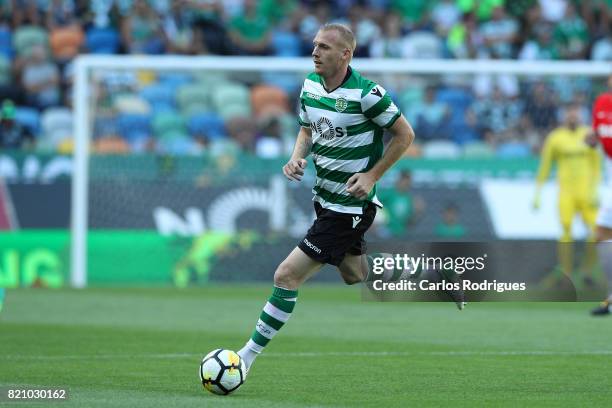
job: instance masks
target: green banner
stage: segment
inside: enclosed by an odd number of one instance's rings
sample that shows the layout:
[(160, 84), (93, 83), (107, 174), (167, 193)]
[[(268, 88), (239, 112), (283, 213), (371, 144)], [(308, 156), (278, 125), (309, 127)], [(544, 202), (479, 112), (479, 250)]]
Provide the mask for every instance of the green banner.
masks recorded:
[[(90, 231), (88, 238), (88, 282), (93, 285), (116, 284), (169, 284), (173, 282), (173, 276), (176, 266), (189, 248), (191, 240), (164, 237), (153, 231)], [(29, 230), (25, 231), (0, 233), (0, 287), (14, 288), (19, 287), (45, 287), (54, 288), (66, 285), (70, 280), (70, 233), (65, 230)]]

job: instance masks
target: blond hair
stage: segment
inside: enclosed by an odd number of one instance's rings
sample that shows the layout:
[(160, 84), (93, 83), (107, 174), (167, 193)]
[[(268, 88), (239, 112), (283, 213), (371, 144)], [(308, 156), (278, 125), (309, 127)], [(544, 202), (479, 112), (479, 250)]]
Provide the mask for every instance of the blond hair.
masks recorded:
[(350, 50), (352, 54), (356, 48), (356, 40), (354, 35), (351, 29), (347, 25), (339, 23), (327, 23), (321, 27), (320, 31), (325, 31), (334, 30), (339, 33), (341, 39)]

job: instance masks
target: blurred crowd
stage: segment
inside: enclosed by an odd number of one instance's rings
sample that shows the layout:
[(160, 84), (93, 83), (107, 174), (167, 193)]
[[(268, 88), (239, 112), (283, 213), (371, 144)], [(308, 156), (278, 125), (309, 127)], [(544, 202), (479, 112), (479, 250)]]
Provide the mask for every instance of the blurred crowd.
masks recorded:
[[(407, 59), (433, 58), (450, 59), (587, 60), (612, 61), (612, 0), (342, 0), (332, 1), (298, 0), (2, 0), (0, 8), (0, 147), (70, 152), (72, 148), (72, 60), (80, 53), (108, 54), (310, 56), (315, 31), (327, 21), (341, 21), (351, 26), (357, 37), (356, 57)], [(296, 128), (294, 107), (302, 78), (296, 76), (264, 75), (247, 80), (190, 73), (138, 73), (131, 75), (110, 75), (98, 83), (94, 130), (95, 151), (103, 153), (150, 152), (173, 154), (199, 154), (207, 150), (237, 149), (266, 157), (277, 157), (290, 151)], [(524, 157), (538, 151), (546, 134), (561, 121), (566, 104), (580, 104), (585, 124), (589, 122), (589, 104), (600, 88), (589, 78), (518, 78), (510, 75), (480, 76), (463, 82), (443, 79), (406, 81), (381, 80), (416, 129), (419, 143), (410, 154), (443, 157), (457, 157), (462, 155)]]

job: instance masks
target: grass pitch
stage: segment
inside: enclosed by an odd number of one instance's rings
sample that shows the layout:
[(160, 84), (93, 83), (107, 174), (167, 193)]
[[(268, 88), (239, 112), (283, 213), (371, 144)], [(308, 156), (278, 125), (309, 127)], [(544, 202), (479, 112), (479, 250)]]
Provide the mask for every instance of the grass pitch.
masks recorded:
[[(10, 290), (0, 317), (0, 387), (40, 388), (64, 387), (69, 389), (69, 400), (55, 405), (82, 407), (321, 407), (534, 406), (610, 406), (612, 402), (612, 318), (593, 318), (587, 315), (592, 303), (473, 303), (460, 313), (449, 303), (362, 303), (359, 289), (336, 286), (304, 286), (292, 318), (257, 360), (242, 388), (228, 397), (215, 396), (202, 389), (197, 374), (200, 360), (209, 350), (220, 347), (238, 350), (250, 335), (262, 307), (271, 291), (270, 286), (244, 287), (224, 286), (199, 289), (89, 289), (80, 291)], [(43, 406), (48, 403), (20, 403), (5, 406)]]

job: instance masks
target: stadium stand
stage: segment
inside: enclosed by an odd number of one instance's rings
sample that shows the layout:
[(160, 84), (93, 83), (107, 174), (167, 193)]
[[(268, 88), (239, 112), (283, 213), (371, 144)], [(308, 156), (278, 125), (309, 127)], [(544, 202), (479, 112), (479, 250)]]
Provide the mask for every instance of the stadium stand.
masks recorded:
[[(68, 124), (70, 103), (71, 60), (80, 53), (109, 54), (192, 54), (309, 56), (311, 39), (321, 23), (335, 19), (352, 25), (359, 44), (356, 56), (384, 58), (505, 58), (531, 60), (581, 59), (612, 60), (612, 14), (609, 1), (534, 0), (508, 1), (436, 0), (432, 1), (354, 0), (327, 2), (312, 0), (266, 1), (125, 0), (44, 2), (25, 0), (0, 3), (0, 101), (11, 99), (17, 105), (16, 120), (36, 135), (37, 144), (42, 150), (55, 149), (71, 135)], [(142, 73), (108, 78), (99, 85), (94, 139), (116, 137), (124, 140), (101, 149), (104, 153), (153, 150), (174, 154), (204, 152), (208, 142), (223, 139), (249, 151), (277, 151), (273, 148), (255, 149), (255, 140), (268, 129), (241, 131), (235, 127), (249, 118), (260, 127), (270, 123), (255, 119), (275, 115), (285, 124), (292, 111), (301, 80), (294, 75), (269, 73), (242, 81), (220, 76), (206, 77), (182, 73)], [(587, 80), (573, 84), (536, 80), (519, 83), (514, 77), (481, 77), (472, 84), (424, 83), (389, 90), (416, 129), (425, 155), (476, 156), (523, 157), (537, 153), (547, 133), (556, 122), (560, 104), (581, 99), (587, 117), (594, 85)], [(282, 125), (281, 136), (287, 138), (296, 128)], [(272, 137), (260, 146), (277, 146)], [(529, 138), (512, 136), (527, 131)]]

